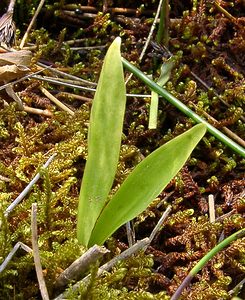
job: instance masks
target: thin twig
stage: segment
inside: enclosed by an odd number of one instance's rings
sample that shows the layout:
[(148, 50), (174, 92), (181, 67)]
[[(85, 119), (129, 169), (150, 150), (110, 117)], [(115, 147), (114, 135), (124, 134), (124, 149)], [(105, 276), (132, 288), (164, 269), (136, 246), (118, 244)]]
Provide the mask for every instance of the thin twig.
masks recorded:
[[(151, 27), (147, 38), (144, 46), (141, 53), (139, 59), (139, 63), (142, 60), (149, 45), (150, 41), (152, 37), (152, 35), (156, 26), (159, 15), (161, 10), (162, 2), (164, 0), (160, 0), (158, 6), (154, 20)], [(128, 83), (133, 75), (133, 73), (131, 73), (127, 79), (126, 81), (126, 85)]]
[[(119, 255), (115, 257), (111, 260), (99, 268), (97, 275), (98, 276), (100, 276), (104, 271), (108, 271), (112, 269), (118, 262), (124, 260), (134, 254), (143, 249), (148, 245), (150, 241), (148, 237), (144, 239), (139, 241), (131, 247), (126, 250)], [(73, 291), (75, 291), (83, 284), (87, 285), (90, 281), (91, 275), (88, 275), (80, 281), (75, 284), (71, 287)], [(67, 292), (66, 292), (62, 294), (61, 294), (53, 300), (58, 300), (65, 299)]]
[(97, 90), (94, 88), (86, 87), (70, 83), (66, 82), (59, 78), (60, 79), (56, 78), (53, 79), (49, 77), (50, 78), (48, 78), (41, 76), (37, 75), (33, 75), (32, 78), (38, 80), (40, 80), (46, 82), (52, 83), (52, 84), (64, 86), (72, 88), (76, 88), (82, 90), (84, 90), (90, 92), (94, 92)]
[[(37, 173), (34, 177), (26, 187), (19, 195), (8, 207), (5, 211), (4, 214), (5, 217), (7, 217), (10, 212), (18, 205), (29, 192), (33, 186), (39, 179), (41, 175), (39, 174), (41, 173)], [(52, 162), (56, 155), (56, 153), (54, 153), (46, 162), (43, 166), (42, 168), (47, 168), (51, 162)]]
[(126, 224), (126, 230), (128, 242), (129, 247), (131, 247), (134, 243), (135, 245), (135, 234), (132, 222), (130, 221), (129, 220)]
[[(81, 85), (79, 84), (84, 83), (86, 85), (95, 86), (96, 88), (97, 84), (97, 83), (92, 82), (85, 80), (78, 80), (62, 78), (53, 77), (47, 76), (43, 76), (44, 79), (51, 80), (56, 80), (58, 82), (67, 83), (77, 85)], [(67, 73), (61, 72), (65, 74)]]
[(231, 211), (218, 217), (217, 217), (215, 221), (217, 222), (221, 222), (225, 219), (231, 216), (231, 215), (236, 213), (236, 209), (232, 209)]
[(236, 24), (236, 18), (233, 16), (226, 10), (221, 6), (220, 5), (217, 1), (214, 1), (214, 6), (223, 14), (235, 24)]
[(13, 257), (15, 253), (16, 253), (19, 248), (20, 248), (29, 253), (32, 252), (32, 249), (26, 245), (21, 242), (17, 242), (13, 248), (9, 253), (3, 262), (0, 266), (0, 273), (4, 270)]
[(149, 238), (144, 238), (136, 243), (131, 247), (124, 251), (119, 255), (115, 257), (111, 260), (99, 268), (98, 274), (101, 275), (104, 271), (108, 271), (113, 267), (114, 267), (117, 262), (124, 260), (136, 253), (142, 249), (149, 245), (150, 241)]
[(12, 86), (7, 86), (5, 89), (8, 95), (17, 103), (19, 110), (23, 110), (24, 109), (22, 101), (17, 93), (14, 91)]
[[(118, 262), (126, 259), (141, 250), (145, 250), (150, 244), (153, 239), (164, 221), (167, 217), (171, 210), (171, 206), (168, 206), (166, 210), (153, 230), (150, 236), (150, 238), (145, 238), (139, 241), (130, 247), (119, 255), (115, 257), (111, 260), (100, 267), (97, 274), (98, 278), (104, 271), (108, 271), (112, 269)], [(83, 279), (72, 286), (72, 290), (75, 291), (83, 284), (87, 285), (90, 280), (91, 276), (90, 274), (84, 278)], [(61, 294), (56, 298), (53, 300), (60, 300), (65, 298), (67, 293), (66, 292), (62, 294)]]
[[(47, 78), (42, 76), (34, 75), (33, 74), (32, 78), (46, 82), (53, 83), (51, 84), (66, 86), (72, 88), (76, 88), (82, 90), (88, 91), (91, 92), (95, 92), (96, 90), (95, 88), (91, 88), (82, 86), (69, 83), (65, 82), (63, 82), (59, 77), (58, 81), (57, 78), (53, 79), (50, 78), (52, 77)], [(128, 94), (127, 92), (126, 96), (128, 97), (139, 98), (148, 98), (152, 96), (149, 94)], [(1, 86), (0, 89), (1, 91)], [(160, 95), (159, 97), (161, 97)]]
[(38, 62), (37, 65), (43, 68), (48, 69), (49, 69), (49, 71), (57, 74), (63, 76), (61, 77), (66, 77), (70, 79), (78, 81), (83, 83), (89, 85), (97, 86), (97, 83), (92, 82), (81, 78), (64, 72), (59, 70), (55, 68), (49, 67), (45, 64)]
[(56, 95), (57, 98), (62, 97), (60, 98), (64, 97), (67, 98), (67, 97), (73, 100), (74, 98), (74, 100), (78, 100), (86, 102), (90, 102), (94, 99), (83, 96), (67, 92), (60, 92), (57, 94)]
[(24, 105), (24, 111), (29, 113), (34, 114), (41, 115), (47, 117), (51, 117), (53, 116), (52, 112), (46, 109), (44, 110), (31, 107), (27, 106)]
[(160, 0), (158, 5), (155, 17), (151, 27), (146, 41), (142, 51), (139, 58), (140, 63), (143, 58), (145, 54), (146, 50), (148, 47), (153, 34), (155, 28), (157, 23), (157, 19), (159, 18), (160, 13), (163, 0)]
[(172, 191), (168, 193), (167, 194), (157, 205), (157, 208), (161, 207), (165, 202), (166, 204), (166, 202), (171, 196), (175, 191)]
[(31, 21), (24, 35), (20, 44), (20, 49), (22, 49), (28, 36), (39, 13), (40, 12), (45, 1), (46, 0), (41, 0)]
[[(142, 9), (144, 10), (130, 8), (118, 7), (108, 7), (107, 10), (107, 12), (114, 14), (121, 14), (140, 15), (152, 15), (154, 12), (154, 10)], [(82, 13), (89, 12), (97, 14), (99, 11), (97, 7), (91, 6), (83, 6), (79, 4), (66, 4), (62, 7), (67, 10), (74, 10), (79, 9)]]
[(150, 237), (149, 236), (150, 243), (151, 243), (155, 236), (158, 232), (163, 223), (166, 219), (170, 213), (172, 209), (172, 207), (170, 206), (168, 206), (163, 214), (159, 220), (157, 224), (152, 231)]
[(103, 246), (94, 245), (93, 247), (92, 247), (80, 257), (74, 261), (71, 265), (60, 274), (55, 283), (55, 288), (60, 288), (66, 285), (72, 280), (76, 280), (89, 269), (89, 267), (93, 264), (104, 255), (110, 251)]
[(7, 182), (11, 182), (11, 179), (8, 178), (2, 175), (0, 175), (0, 180)]
[(49, 300), (49, 297), (46, 285), (44, 279), (39, 252), (38, 242), (37, 227), (37, 204), (33, 202), (32, 207), (31, 220), (32, 238), (32, 242), (33, 254), (36, 272), (38, 280), (40, 290), (42, 297), (43, 300)]
[[(42, 73), (45, 70), (43, 69), (39, 70), (38, 71), (31, 74), (29, 74), (25, 76), (24, 76), (21, 78), (11, 82), (5, 84), (1, 86), (0, 87), (0, 91), (4, 89), (9, 86), (11, 86), (15, 84), (23, 81), (27, 79), (31, 78), (36, 74)], [(50, 69), (51, 67), (52, 66), (48, 66), (44, 69)]]
[[(104, 45), (98, 45), (98, 46), (82, 47), (83, 46), (79, 47), (70, 47), (70, 50), (74, 51), (85, 50), (85, 51), (96, 49), (104, 49), (108, 46)], [(62, 50), (65, 50), (65, 47), (61, 47)], [(64, 43), (65, 45), (65, 42)]]
[(228, 295), (238, 294), (238, 293), (242, 288), (245, 283), (245, 278), (241, 280), (233, 289), (228, 292), (230, 294)]

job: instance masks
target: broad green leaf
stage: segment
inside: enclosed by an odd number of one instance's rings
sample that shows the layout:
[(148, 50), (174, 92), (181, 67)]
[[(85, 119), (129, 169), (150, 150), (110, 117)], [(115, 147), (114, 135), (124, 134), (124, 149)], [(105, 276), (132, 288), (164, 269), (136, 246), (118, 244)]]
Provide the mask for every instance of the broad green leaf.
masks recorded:
[(87, 246), (92, 230), (106, 200), (113, 183), (119, 157), (124, 114), (125, 112), (126, 94), (120, 50), (121, 38), (116, 38), (109, 48), (105, 58), (93, 103), (91, 112), (88, 139), (88, 157), (85, 168), (80, 192), (78, 213), (77, 236), (80, 244)]
[(159, 194), (182, 167), (199, 141), (204, 135), (206, 130), (206, 126), (202, 124), (198, 124), (189, 130), (165, 144), (153, 152), (140, 163), (127, 178), (113, 197), (107, 204), (100, 215), (92, 233), (89, 243), (90, 246), (94, 244), (103, 244), (106, 239), (122, 225), (132, 219), (145, 210), (152, 200), (159, 195)]

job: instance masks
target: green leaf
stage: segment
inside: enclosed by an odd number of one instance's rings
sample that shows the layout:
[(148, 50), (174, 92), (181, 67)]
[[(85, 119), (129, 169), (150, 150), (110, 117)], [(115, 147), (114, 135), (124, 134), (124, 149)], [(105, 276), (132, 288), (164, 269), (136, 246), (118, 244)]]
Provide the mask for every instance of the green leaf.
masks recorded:
[(116, 38), (109, 48), (105, 58), (93, 103), (91, 113), (88, 137), (88, 157), (84, 172), (79, 199), (78, 215), (77, 234), (78, 240), (80, 244), (87, 246), (91, 232), (98, 217), (105, 203), (113, 183), (119, 157), (124, 114), (125, 112), (126, 94), (120, 50), (121, 38)]
[(163, 86), (167, 83), (170, 78), (171, 74), (171, 72), (175, 64), (176, 58), (174, 57), (172, 57), (167, 60), (167, 61), (162, 64), (161, 68), (161, 72), (158, 81), (157, 79), (157, 84), (161, 86)]
[[(156, 129), (157, 127), (158, 104), (159, 100), (159, 95), (155, 92), (152, 89), (151, 94), (151, 101), (149, 117), (149, 123), (148, 128), (151, 129)], [(164, 86), (170, 78), (172, 69), (173, 69), (175, 61), (175, 59), (171, 58), (170, 59), (162, 64), (161, 69), (161, 73), (158, 80), (157, 79), (157, 84), (161, 86)]]
[(104, 208), (96, 223), (90, 238), (89, 245), (98, 244), (103, 244), (106, 239), (122, 225), (132, 219), (145, 210), (152, 200), (160, 193), (183, 166), (193, 150), (205, 133), (207, 127), (203, 124), (199, 124), (165, 144), (153, 152), (141, 162), (127, 178), (113, 197)]

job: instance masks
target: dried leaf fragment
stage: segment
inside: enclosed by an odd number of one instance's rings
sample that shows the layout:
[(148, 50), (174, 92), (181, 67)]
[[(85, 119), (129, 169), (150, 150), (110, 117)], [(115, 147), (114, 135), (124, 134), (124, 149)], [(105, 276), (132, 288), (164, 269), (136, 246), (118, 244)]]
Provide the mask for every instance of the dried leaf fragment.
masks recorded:
[(3, 82), (9, 82), (16, 79), (20, 78), (26, 74), (29, 70), (29, 68), (23, 65), (6, 65), (1, 67), (0, 68), (0, 81)]
[(0, 56), (0, 66), (10, 65), (14, 64), (19, 65), (29, 66), (31, 62), (32, 55), (31, 51), (25, 50), (20, 50), (20, 51), (1, 53)]

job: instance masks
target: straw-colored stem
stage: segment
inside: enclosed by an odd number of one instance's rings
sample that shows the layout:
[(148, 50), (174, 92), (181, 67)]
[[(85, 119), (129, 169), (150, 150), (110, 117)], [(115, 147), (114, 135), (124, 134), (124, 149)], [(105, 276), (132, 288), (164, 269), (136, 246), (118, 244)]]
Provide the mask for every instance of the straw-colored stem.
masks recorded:
[(20, 44), (20, 49), (22, 49), (31, 30), (33, 26), (34, 22), (35, 22), (38, 15), (41, 10), (43, 5), (44, 5), (45, 0), (41, 0), (37, 9), (27, 29), (27, 30), (24, 35)]

